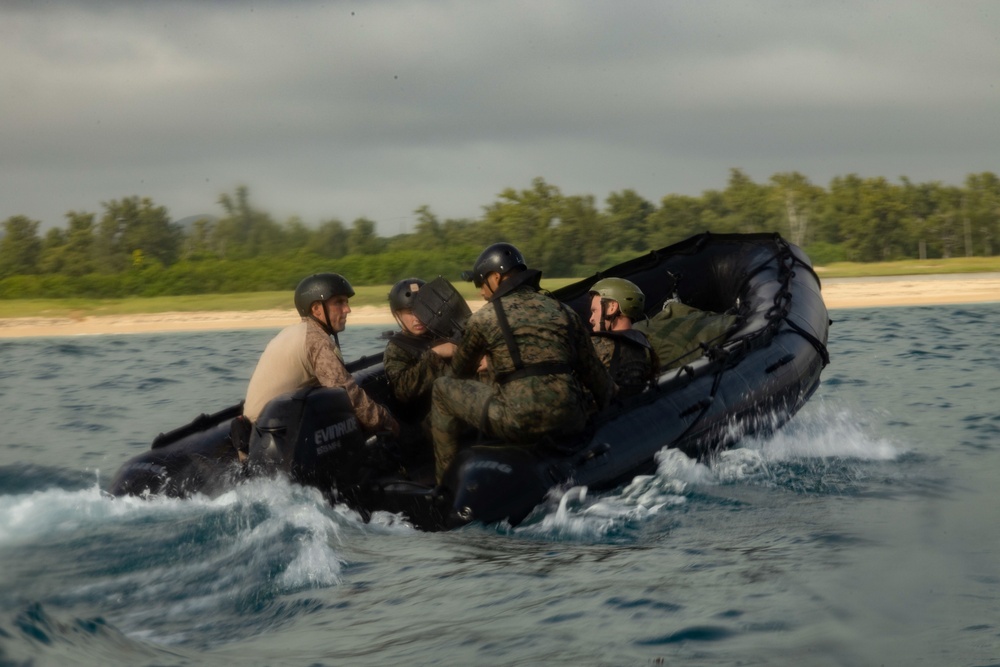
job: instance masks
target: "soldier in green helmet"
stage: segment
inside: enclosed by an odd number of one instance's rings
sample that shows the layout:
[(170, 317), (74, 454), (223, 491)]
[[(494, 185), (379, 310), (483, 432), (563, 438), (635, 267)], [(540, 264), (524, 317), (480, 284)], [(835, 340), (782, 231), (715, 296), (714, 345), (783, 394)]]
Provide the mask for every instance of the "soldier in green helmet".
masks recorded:
[(657, 360), (655, 352), (644, 334), (632, 327), (634, 321), (645, 318), (645, 297), (642, 291), (632, 282), (622, 278), (605, 278), (595, 283), (590, 290), (591, 300), (591, 314), (590, 321), (593, 331), (592, 337), (594, 346), (599, 358), (609, 371), (623, 397), (639, 393), (652, 384), (657, 372)]
[[(595, 354), (590, 338), (578, 314), (539, 289), (540, 271), (528, 269), (519, 249), (508, 243), (496, 243), (483, 250), (471, 271), (463, 276), (476, 284), (487, 303), (470, 317), (452, 361), (453, 377), (438, 377), (433, 386), (431, 418), (438, 484), (459, 450), (458, 436), (467, 425), (480, 429), (485, 435), (529, 446), (548, 436), (561, 437), (581, 432), (586, 426), (591, 395), (599, 408), (609, 404), (616, 386)], [(489, 384), (474, 378), (484, 356), (493, 381)]]

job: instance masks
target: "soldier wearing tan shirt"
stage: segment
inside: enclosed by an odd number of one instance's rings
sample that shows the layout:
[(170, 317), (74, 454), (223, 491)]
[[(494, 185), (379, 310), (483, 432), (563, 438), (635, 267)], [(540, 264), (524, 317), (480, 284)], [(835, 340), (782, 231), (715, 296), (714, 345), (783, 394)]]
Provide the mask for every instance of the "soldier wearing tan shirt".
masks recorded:
[(355, 292), (346, 279), (335, 273), (325, 273), (306, 277), (295, 290), (295, 305), (303, 320), (283, 330), (269, 342), (261, 356), (249, 383), (244, 409), (244, 417), (251, 422), (255, 421), (268, 401), (281, 394), (308, 386), (338, 387), (346, 391), (359, 423), (369, 432), (386, 431), (398, 432), (397, 422), (386, 409), (371, 399), (356, 383), (344, 364), (336, 334), (345, 329), (347, 316), (351, 311), (348, 300)]

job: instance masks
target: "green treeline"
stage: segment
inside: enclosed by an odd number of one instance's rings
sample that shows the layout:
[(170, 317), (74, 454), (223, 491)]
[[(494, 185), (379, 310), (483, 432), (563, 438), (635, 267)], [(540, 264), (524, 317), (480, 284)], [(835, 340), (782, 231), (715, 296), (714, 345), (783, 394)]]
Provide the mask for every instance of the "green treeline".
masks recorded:
[(666, 195), (656, 205), (629, 189), (609, 194), (601, 208), (592, 195), (566, 195), (539, 177), (525, 190), (505, 189), (478, 219), (440, 220), (426, 205), (417, 209), (414, 231), (389, 238), (377, 236), (375, 221), (360, 217), (348, 226), (333, 218), (311, 228), (295, 217), (282, 223), (252, 206), (246, 187), (220, 196), (221, 217), (207, 217), (183, 226), (174, 223), (165, 207), (137, 196), (102, 203), (103, 213), (69, 211), (66, 228), (53, 228), (40, 238), (38, 222), (21, 215), (6, 219), (0, 241), (0, 298), (115, 297), (291, 290), (303, 276), (316, 271), (338, 271), (357, 284), (387, 284), (408, 276), (457, 275), (469, 266), (484, 246), (500, 239), (516, 243), (531, 263), (550, 277), (578, 276), (707, 230), (719, 233), (776, 231), (805, 249), (817, 265), (836, 262), (995, 255), (1000, 227), (1000, 179), (992, 173), (969, 174), (962, 187), (931, 183), (891, 183), (882, 177), (864, 178), (853, 174), (834, 178), (825, 190), (797, 172), (776, 174), (766, 183), (756, 183), (740, 170), (732, 169), (725, 189), (704, 191), (700, 196)]

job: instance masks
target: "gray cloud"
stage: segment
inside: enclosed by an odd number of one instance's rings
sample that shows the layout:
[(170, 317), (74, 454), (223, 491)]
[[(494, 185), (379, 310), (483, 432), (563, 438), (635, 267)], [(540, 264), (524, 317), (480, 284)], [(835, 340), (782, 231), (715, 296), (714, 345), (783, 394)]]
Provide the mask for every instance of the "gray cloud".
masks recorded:
[(151, 197), (177, 217), (215, 211), (217, 195), (245, 183), (255, 201), (281, 218), (298, 213), (308, 222), (368, 215), (386, 235), (408, 229), (414, 208), (426, 203), (442, 217), (473, 217), (505, 187), (523, 188), (539, 175), (568, 193), (589, 193), (599, 197), (630, 186), (648, 198), (724, 187), (730, 167), (741, 167), (759, 181), (781, 171), (800, 171), (820, 185), (848, 172), (959, 183), (968, 172), (996, 171), (1000, 11), (991, 3), (882, 2), (620, 3), (561, 1), (472, 3), (388, 0), (364, 2), (188, 2), (7, 4), (0, 11), (0, 217), (21, 214), (61, 226), (66, 210), (98, 210), (100, 202), (135, 194)]

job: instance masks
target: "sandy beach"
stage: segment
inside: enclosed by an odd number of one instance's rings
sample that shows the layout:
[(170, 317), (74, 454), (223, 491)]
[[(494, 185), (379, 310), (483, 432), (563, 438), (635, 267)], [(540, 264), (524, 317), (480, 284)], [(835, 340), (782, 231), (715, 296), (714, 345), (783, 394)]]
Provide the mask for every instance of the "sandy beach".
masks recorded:
[[(293, 323), (298, 319), (294, 309), (289, 310), (194, 312), (168, 312), (147, 314), (85, 317), (79, 319), (38, 317), (0, 319), (0, 338), (69, 336), (82, 335), (225, 330), (264, 328), (278, 329)], [(823, 279), (824, 300), (830, 309), (958, 304), (1000, 301), (1000, 273), (977, 274)], [(353, 309), (348, 318), (348, 325), (395, 325), (387, 307), (360, 306)], [(475, 310), (481, 303), (472, 302), (471, 306)]]

